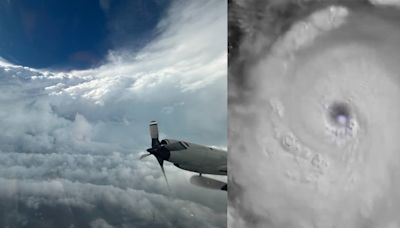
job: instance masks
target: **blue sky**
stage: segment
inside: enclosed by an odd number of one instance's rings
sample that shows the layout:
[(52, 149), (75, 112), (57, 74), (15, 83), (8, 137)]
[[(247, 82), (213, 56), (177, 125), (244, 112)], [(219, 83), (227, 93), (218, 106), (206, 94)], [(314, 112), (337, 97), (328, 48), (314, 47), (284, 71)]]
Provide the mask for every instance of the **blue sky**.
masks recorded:
[(36, 68), (54, 68), (79, 69), (86, 68), (101, 64), (110, 49), (120, 49), (129, 46), (138, 50), (153, 39), (157, 34), (155, 28), (170, 3), (166, 0), (147, 0), (131, 1), (109, 0), (91, 0), (83, 1), (75, 0), (65, 1), (37, 0), (31, 1), (14, 0), (10, 1), (1, 1), (0, 6), (0, 56), (13, 63)]

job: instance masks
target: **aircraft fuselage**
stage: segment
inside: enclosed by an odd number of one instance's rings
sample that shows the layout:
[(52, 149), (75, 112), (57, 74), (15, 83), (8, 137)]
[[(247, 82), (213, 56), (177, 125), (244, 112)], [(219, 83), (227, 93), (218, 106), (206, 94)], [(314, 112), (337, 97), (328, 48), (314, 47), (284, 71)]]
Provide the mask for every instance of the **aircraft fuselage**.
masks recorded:
[(227, 152), (218, 149), (196, 144), (183, 141), (165, 139), (160, 142), (169, 152), (169, 158), (166, 160), (172, 163), (179, 168), (186, 170), (203, 174), (223, 175), (227, 175)]

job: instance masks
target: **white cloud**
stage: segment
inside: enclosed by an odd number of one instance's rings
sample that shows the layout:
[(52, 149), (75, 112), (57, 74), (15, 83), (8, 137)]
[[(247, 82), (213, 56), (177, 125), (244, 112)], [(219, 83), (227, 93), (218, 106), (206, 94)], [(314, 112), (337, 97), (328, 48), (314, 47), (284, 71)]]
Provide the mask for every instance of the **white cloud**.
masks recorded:
[(400, 6), (400, 1), (398, 0), (370, 0), (371, 3), (375, 5), (389, 6), (393, 6), (398, 7)]
[[(154, 119), (159, 121), (161, 134), (199, 143), (226, 146), (226, 2), (221, 1), (189, 2), (177, 1), (171, 7), (167, 15), (157, 27), (163, 33), (137, 53), (131, 53), (128, 49), (110, 52), (109, 61), (98, 68), (80, 71), (56, 72), (50, 69), (33, 69), (1, 61), (0, 68), (0, 128), (0, 198), (17, 201), (28, 211), (42, 212), (50, 209), (66, 216), (83, 214), (80, 218), (67, 226), (78, 227), (82, 221), (95, 227), (115, 226), (120, 227), (223, 227), (226, 223), (226, 193), (192, 187), (189, 182), (191, 174), (167, 164), (166, 169), (172, 190), (169, 194), (157, 163), (152, 157), (138, 162), (139, 153), (149, 146), (148, 122)], [(17, 212), (16, 217), (27, 219), (29, 225), (41, 223), (27, 213)], [(57, 217), (49, 218), (44, 212), (41, 217), (55, 223), (63, 221)]]
[(315, 12), (304, 20), (294, 23), (291, 27), (288, 32), (283, 35), (279, 40), (279, 41), (274, 44), (272, 52), (273, 52), (279, 55), (289, 54), (299, 50), (300, 49), (311, 45), (316, 38), (325, 33), (338, 27), (347, 21), (346, 20), (349, 13), (347, 7), (337, 6), (331, 6), (329, 7)]
[[(299, 3), (282, 5), (281, 12), (287, 12), (293, 18), (271, 18), (264, 26), (270, 28), (269, 32), (260, 32), (254, 40), (261, 40), (285, 52), (290, 51), (291, 55), (276, 56), (265, 50), (260, 56), (258, 43), (249, 43), (243, 38), (244, 51), (239, 58), (250, 59), (229, 76), (238, 77), (245, 75), (245, 86), (230, 87), (235, 98), (230, 107), (229, 198), (229, 227), (385, 227), (397, 227), (400, 223), (397, 215), (400, 207), (399, 188), (399, 145), (397, 137), (400, 127), (397, 120), (400, 112), (397, 105), (400, 96), (398, 71), (398, 51), (400, 34), (397, 20), (387, 16), (387, 9), (354, 2), (346, 8), (336, 8), (344, 18), (337, 18), (339, 23), (327, 24), (325, 19), (331, 19), (332, 8), (323, 3), (308, 7)], [(328, 122), (332, 116), (329, 109), (336, 102), (342, 102), (347, 105), (352, 121), (343, 129)], [(298, 28), (298, 14), (294, 13), (294, 5), (303, 10), (300, 23), (309, 22), (316, 18), (322, 18), (321, 30)], [(282, 34), (283, 39), (274, 43), (270, 42), (277, 40), (271, 33), (287, 21), (295, 24)], [(265, 7), (266, 18), (272, 14), (273, 7)], [(260, 26), (254, 21), (245, 21), (255, 27)], [(305, 13), (314, 9), (314, 13)]]

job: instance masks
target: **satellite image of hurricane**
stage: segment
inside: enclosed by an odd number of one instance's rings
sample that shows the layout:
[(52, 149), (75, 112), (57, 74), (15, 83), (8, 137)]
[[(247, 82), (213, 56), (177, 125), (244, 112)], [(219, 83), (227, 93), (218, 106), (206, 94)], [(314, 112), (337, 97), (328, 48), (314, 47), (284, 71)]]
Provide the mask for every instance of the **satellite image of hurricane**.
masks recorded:
[(230, 115), (229, 138), (229, 190), (228, 227), (312, 228), (400, 228), (400, 105), (400, 2), (380, 0), (360, 1), (245, 1), (237, 0), (230, 2), (229, 35), (229, 111)]

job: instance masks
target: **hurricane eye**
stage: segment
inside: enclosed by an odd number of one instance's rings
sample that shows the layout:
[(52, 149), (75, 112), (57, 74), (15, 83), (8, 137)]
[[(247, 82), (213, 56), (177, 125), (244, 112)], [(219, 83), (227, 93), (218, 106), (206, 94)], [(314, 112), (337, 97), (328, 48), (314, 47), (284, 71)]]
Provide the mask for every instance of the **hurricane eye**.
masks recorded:
[(336, 102), (329, 106), (328, 109), (328, 115), (329, 121), (333, 124), (338, 127), (348, 127), (349, 123), (352, 118), (352, 116), (350, 108), (348, 104), (343, 102)]

